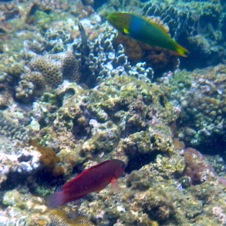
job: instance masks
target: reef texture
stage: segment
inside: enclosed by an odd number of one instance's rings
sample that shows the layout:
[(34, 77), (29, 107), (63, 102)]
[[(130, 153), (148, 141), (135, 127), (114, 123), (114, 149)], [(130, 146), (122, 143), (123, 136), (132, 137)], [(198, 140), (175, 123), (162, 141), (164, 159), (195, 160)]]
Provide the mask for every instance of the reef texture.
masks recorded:
[[(225, 26), (226, 17), (225, 12), (225, 4), (219, 0), (208, 1), (210, 0), (194, 1), (186, 1), (168, 0), (160, 1), (156, 0), (148, 1), (133, 0), (129, 5), (126, 1), (120, 1), (110, 0), (109, 2), (101, 7), (101, 11), (104, 15), (108, 11), (125, 11), (132, 12), (150, 17), (152, 19), (161, 21), (169, 28), (169, 32), (175, 40), (190, 51), (189, 57), (181, 59), (181, 67), (191, 70), (208, 66), (215, 65), (222, 62), (226, 55), (224, 50), (225, 48), (226, 33)], [(164, 53), (162, 53), (161, 58), (164, 58)], [(159, 55), (158, 50), (156, 55)]]
[(225, 39), (224, 34), (223, 22), (225, 15), (223, 12), (223, 8), (220, 1), (174, 1), (169, 4), (168, 1), (151, 1), (146, 3), (143, 9), (143, 15), (154, 17), (160, 17), (162, 21), (168, 25), (170, 29), (170, 34), (180, 43), (185, 46), (188, 50), (192, 49), (188, 58), (182, 60), (182, 67), (186, 67), (188, 69), (193, 69), (199, 67), (204, 67), (222, 62), (222, 58), (225, 58), (225, 53), (223, 49), (222, 43)]
[[(196, 150), (197, 159), (192, 153), (190, 158), (179, 152), (184, 146), (178, 147), (173, 140), (174, 133), (170, 126), (178, 120), (182, 111), (172, 105), (169, 101), (169, 88), (156, 84), (149, 84), (136, 78), (124, 75), (109, 78), (93, 89), (85, 89), (75, 83), (65, 82), (57, 88), (53, 94), (46, 93), (30, 108), (35, 127), (30, 126), (30, 130), (36, 135), (31, 137), (41, 143), (33, 142), (27, 143), (27, 147), (33, 150), (30, 155), (34, 157), (37, 152), (40, 166), (29, 173), (34, 179), (23, 180), (23, 184), (19, 181), (15, 184), (7, 182), (11, 177), (6, 173), (6, 178), (2, 183), (5, 191), (1, 202), (7, 207), (1, 213), (8, 222), (18, 222), (31, 225), (59, 223), (69, 225), (79, 224), (88, 225), (148, 225), (191, 224), (212, 224), (219, 225), (225, 222), (225, 215), (226, 207), (223, 201), (225, 187), (219, 183), (217, 175)], [(51, 192), (49, 181), (52, 185), (61, 184), (74, 172), (78, 172), (96, 163), (111, 158), (118, 158), (127, 162), (126, 175), (119, 179), (120, 191), (116, 193), (110, 189), (89, 195), (84, 199), (76, 203), (72, 203), (60, 210), (49, 210), (45, 205), (44, 197)], [(23, 176), (25, 172), (16, 170), (17, 176)], [(176, 84), (178, 78), (176, 73), (172, 78)], [(13, 211), (15, 218), (7, 219)], [(167, 85), (166, 77), (162, 84)], [(168, 79), (169, 84), (174, 83)], [(14, 199), (8, 198), (13, 195)], [(203, 210), (205, 214), (203, 218)]]
[(197, 70), (190, 73), (183, 71), (177, 73), (170, 79), (169, 84), (171, 91), (171, 96), (181, 109), (181, 114), (176, 125), (178, 126), (177, 135), (190, 146), (197, 147), (207, 153), (211, 153), (208, 148), (211, 147), (213, 153), (220, 153), (224, 156), (224, 149), (220, 148), (225, 146), (225, 139), (225, 105), (226, 96), (225, 89), (225, 77), (226, 69), (225, 65), (219, 65), (215, 67), (203, 70)]
[[(73, 7), (70, 1), (25, 1), (0, 3), (1, 12), (0, 17), (1, 24), (0, 35), (3, 41), (0, 45), (0, 174), (0, 225), (46, 225), (113, 225), (117, 226), (128, 225), (154, 226), (163, 225), (226, 225), (225, 164), (225, 130), (226, 99), (225, 86), (226, 67), (223, 63), (224, 56), (221, 55), (222, 63), (217, 66), (190, 72), (179, 70), (178, 58), (164, 51), (135, 42), (120, 35), (105, 22), (101, 18), (94, 10), (101, 12), (106, 5), (110, 9), (119, 9), (125, 1), (73, 1)], [(199, 66), (215, 64), (219, 62), (220, 44), (223, 39), (217, 39), (216, 33), (221, 34), (224, 28), (219, 25), (225, 19), (219, 2), (214, 3), (205, 1), (179, 2), (173, 7), (171, 1), (142, 3), (137, 1), (132, 1), (125, 9), (131, 8), (135, 12), (144, 12), (149, 16), (161, 16), (160, 20), (169, 24), (171, 34), (183, 44), (188, 45), (192, 56), (202, 48), (192, 38), (201, 36), (210, 43), (215, 40), (213, 47), (217, 51), (209, 53), (201, 52), (204, 60)], [(108, 187), (97, 193), (92, 193), (81, 199), (54, 210), (47, 209), (45, 198), (77, 173), (93, 165), (112, 158), (119, 159), (127, 164), (124, 175), (118, 179), (120, 189), (116, 191)], [(195, 58), (183, 62), (184, 67), (190, 68), (197, 66)], [(199, 29), (203, 24), (204, 18), (209, 20), (209, 30)], [(75, 18), (79, 18), (86, 34), (79, 30)], [(205, 158), (204, 154), (215, 154)], [(204, 10), (199, 9), (202, 2)], [(132, 49), (137, 53), (132, 55)]]
[(21, 182), (18, 181), (24, 180), (24, 178), (33, 176), (36, 171), (41, 167), (40, 158), (40, 153), (33, 149), (29, 147), (25, 147), (17, 142), (11, 142), (6, 138), (2, 136), (1, 139), (1, 145), (0, 143), (1, 150), (0, 171), (1, 175), (0, 184), (0, 188), (1, 190), (10, 189), (10, 188), (15, 186), (19, 183)]
[(153, 47), (137, 41), (130, 38), (130, 37), (123, 35), (119, 33), (117, 37), (115, 37), (114, 42), (115, 46), (116, 45), (121, 43), (125, 49), (125, 53), (128, 57), (129, 62), (130, 61), (132, 65), (136, 64), (141, 61), (145, 61), (146, 65), (153, 68), (154, 73), (152, 77), (156, 77), (155, 78), (160, 76), (164, 73), (170, 71), (174, 71), (178, 68), (179, 64), (179, 60), (177, 55), (174, 53), (157, 47)]

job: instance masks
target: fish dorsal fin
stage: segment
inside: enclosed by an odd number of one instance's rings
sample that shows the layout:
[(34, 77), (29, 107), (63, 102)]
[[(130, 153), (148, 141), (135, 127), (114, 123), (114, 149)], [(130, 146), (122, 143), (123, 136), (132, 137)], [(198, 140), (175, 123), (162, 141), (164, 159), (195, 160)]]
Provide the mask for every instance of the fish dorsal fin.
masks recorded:
[[(145, 17), (147, 18), (142, 18), (144, 19), (148, 22), (152, 24), (154, 26), (158, 28), (164, 32), (164, 33), (169, 35), (169, 31), (166, 27), (165, 25), (164, 27), (164, 25), (157, 22), (152, 18), (150, 17)], [(157, 18), (155, 19), (158, 19), (161, 23), (161, 20)]]

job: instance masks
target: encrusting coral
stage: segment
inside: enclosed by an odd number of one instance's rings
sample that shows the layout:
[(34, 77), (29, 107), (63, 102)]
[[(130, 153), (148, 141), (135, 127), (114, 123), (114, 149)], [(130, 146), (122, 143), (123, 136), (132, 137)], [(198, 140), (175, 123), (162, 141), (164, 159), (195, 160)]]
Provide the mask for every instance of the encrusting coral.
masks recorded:
[(171, 91), (171, 97), (177, 102), (180, 107), (181, 111), (177, 126), (177, 136), (186, 143), (187, 146), (195, 147), (199, 150), (203, 151), (207, 153), (210, 147), (217, 152), (223, 154), (219, 148), (220, 144), (224, 144), (224, 139), (222, 139), (225, 135), (224, 129), (225, 125), (224, 118), (225, 112), (225, 100), (226, 96), (225, 91), (225, 75), (226, 71), (224, 65), (219, 65), (215, 67), (203, 70), (197, 70), (190, 74), (184, 71), (178, 72), (171, 78), (167, 86)]
[[(0, 112), (0, 134), (3, 135), (16, 139), (20, 140), (24, 140), (25, 141), (29, 139), (29, 129), (25, 128), (26, 127), (21, 127), (17, 120), (15, 120), (8, 118), (4, 113)], [(14, 122), (16, 121), (16, 123)]]
[(202, 183), (207, 180), (213, 178), (211, 179), (216, 178), (216, 175), (212, 167), (205, 161), (204, 156), (203, 156), (196, 150), (192, 148), (187, 148), (182, 152), (185, 160), (186, 166), (183, 173), (184, 176), (188, 176), (190, 179), (190, 181), (193, 185)]

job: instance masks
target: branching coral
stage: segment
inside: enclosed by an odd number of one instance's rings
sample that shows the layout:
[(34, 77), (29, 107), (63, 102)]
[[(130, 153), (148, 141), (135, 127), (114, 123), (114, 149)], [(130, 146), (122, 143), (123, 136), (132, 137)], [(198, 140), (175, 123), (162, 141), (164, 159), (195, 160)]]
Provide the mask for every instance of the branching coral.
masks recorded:
[[(188, 143), (208, 147), (212, 144), (217, 145), (216, 138), (224, 144), (225, 88), (225, 68), (221, 66), (203, 71), (170, 73), (152, 84), (153, 71), (147, 62), (162, 62), (164, 69), (153, 68), (156, 70), (169, 70), (167, 62), (169, 55), (162, 55), (155, 49), (148, 49), (140, 45), (129, 45), (136, 50), (136, 55), (132, 55), (120, 42), (116, 43), (117, 35), (114, 30), (108, 29), (109, 25), (105, 23), (100, 26), (100, 18), (96, 13), (82, 21), (88, 37), (86, 48), (82, 47), (78, 34), (77, 24), (70, 18), (53, 23), (54, 11), (60, 11), (61, 7), (80, 17), (92, 11), (87, 11), (80, 14), (78, 9), (68, 9), (66, 1), (60, 6), (61, 0), (54, 2), (52, 9), (47, 0), (45, 6), (33, 2), (25, 22), (27, 29), (17, 34), (17, 38), (22, 37), (18, 43), (25, 43), (23, 52), (18, 51), (11, 57), (5, 57), (10, 56), (9, 43), (2, 45), (3, 59), (4, 64), (0, 65), (0, 90), (3, 100), (0, 117), (1, 137), (0, 141), (1, 157), (0, 168), (1, 174), (0, 183), (2, 192), (0, 203), (5, 208), (0, 210), (0, 224), (8, 223), (14, 225), (45, 225), (49, 224), (66, 225), (170, 225), (216, 225), (225, 210), (225, 196), (219, 179), (198, 154), (196, 159), (194, 152), (188, 158), (179, 154), (180, 147), (174, 148), (172, 140), (174, 135)], [(92, 161), (99, 161), (114, 158), (121, 159), (127, 163), (126, 174), (117, 181), (123, 189), (118, 193), (108, 189), (88, 196), (78, 204), (73, 202), (73, 208), (63, 207), (57, 210), (49, 210), (45, 204), (44, 194), (48, 193), (52, 183), (60, 185), (62, 179), (66, 179), (79, 172)], [(144, 5), (154, 6), (157, 15), (157, 6), (174, 18), (179, 15), (172, 9), (161, 7), (166, 3), (173, 2), (177, 5), (176, 1), (166, 1), (162, 2), (150, 1)], [(177, 178), (182, 175), (186, 181), (190, 176), (197, 186), (183, 186)], [(176, 28), (181, 25), (169, 23), (176, 38)], [(39, 141), (28, 144), (28, 134)], [(185, 23), (180, 31), (185, 33), (187, 38), (190, 34), (185, 32)], [(214, 15), (210, 13), (206, 18), (212, 21)], [(175, 60), (168, 62), (174, 70)], [(178, 12), (181, 20), (186, 12)], [(193, 23), (189, 20), (188, 32)], [(93, 1), (84, 1), (88, 4), (95, 4)], [(210, 36), (206, 35), (204, 40), (209, 41)], [(17, 142), (25, 137), (25, 143)], [(219, 29), (212, 24), (214, 32)], [(212, 209), (217, 206), (223, 211)], [(216, 13), (216, 23), (218, 23), (218, 13)], [(205, 171), (196, 171), (200, 167)], [(30, 36), (28, 30), (35, 34)], [(87, 217), (79, 217), (82, 213)], [(210, 10), (202, 13), (215, 12)], [(9, 96), (9, 102), (4, 103)], [(45, 21), (52, 21), (48, 25)], [(179, 32), (178, 37), (184, 35)], [(195, 15), (188, 14), (189, 18)], [(144, 49), (147, 55), (142, 54)]]
[[(175, 38), (182, 44), (188, 48), (192, 50), (190, 54), (190, 58), (186, 59), (182, 59), (182, 66), (189, 68), (201, 67), (209, 65), (214, 65), (222, 61), (223, 57), (221, 43), (223, 40), (223, 30), (221, 30), (222, 24), (221, 19), (223, 15), (221, 5), (219, 1), (213, 2), (200, 2), (196, 1), (188, 2), (174, 2), (174, 4), (168, 3), (167, 1), (163, 2), (155, 1), (152, 1), (145, 3), (142, 14), (149, 16), (160, 17), (162, 21), (169, 26), (171, 35)], [(201, 36), (201, 42), (196, 38)], [(203, 46), (205, 42), (207, 45)], [(197, 60), (201, 58), (203, 60)]]
[(82, 54), (82, 47), (79, 42), (73, 46), (75, 54), (81, 62), (81, 73), (83, 74), (81, 82), (84, 83), (90, 87), (92, 87), (109, 77), (113, 77), (116, 75), (120, 76), (123, 75), (128, 75), (142, 79), (150, 80), (152, 78), (153, 72), (152, 68), (147, 66), (146, 63), (138, 63), (132, 67), (126, 55), (123, 46), (120, 44), (114, 45), (113, 43), (116, 36), (116, 32), (111, 30), (106, 30), (95, 39), (89, 42), (89, 50), (86, 54)]

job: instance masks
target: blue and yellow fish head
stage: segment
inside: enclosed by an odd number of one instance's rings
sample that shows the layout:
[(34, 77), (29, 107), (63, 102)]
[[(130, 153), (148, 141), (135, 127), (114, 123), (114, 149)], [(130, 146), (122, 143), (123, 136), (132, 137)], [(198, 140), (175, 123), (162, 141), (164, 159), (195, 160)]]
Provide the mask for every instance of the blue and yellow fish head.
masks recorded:
[(115, 12), (110, 14), (107, 16), (107, 19), (112, 26), (119, 31), (126, 35), (129, 35), (130, 31), (131, 17), (131, 15), (126, 13), (119, 13)]

